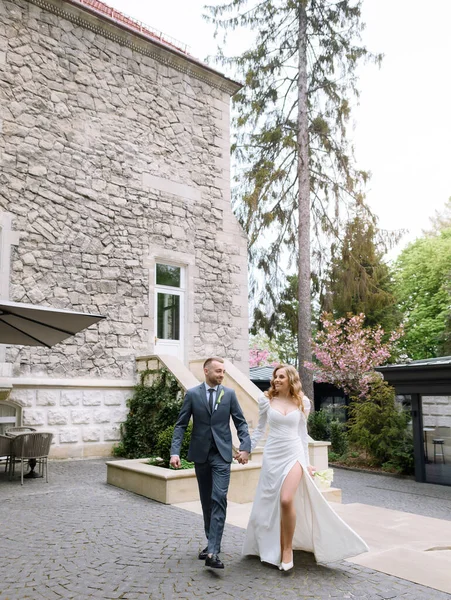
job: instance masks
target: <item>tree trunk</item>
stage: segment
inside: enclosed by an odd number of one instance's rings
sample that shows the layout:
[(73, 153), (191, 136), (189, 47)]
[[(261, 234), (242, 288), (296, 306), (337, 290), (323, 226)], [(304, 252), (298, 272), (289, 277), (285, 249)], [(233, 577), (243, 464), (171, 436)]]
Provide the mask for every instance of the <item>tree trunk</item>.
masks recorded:
[(310, 285), (311, 276), (310, 255), (310, 188), (309, 165), (309, 148), (307, 94), (307, 23), (306, 4), (308, 0), (299, 0), (299, 37), (298, 41), (299, 51), (298, 102), (298, 130), (297, 134), (298, 152), (298, 174), (299, 190), (298, 213), (299, 222), (298, 227), (298, 346), (299, 370), (304, 393), (313, 401), (313, 374), (304, 367), (304, 361), (312, 361), (311, 340), (311, 308)]

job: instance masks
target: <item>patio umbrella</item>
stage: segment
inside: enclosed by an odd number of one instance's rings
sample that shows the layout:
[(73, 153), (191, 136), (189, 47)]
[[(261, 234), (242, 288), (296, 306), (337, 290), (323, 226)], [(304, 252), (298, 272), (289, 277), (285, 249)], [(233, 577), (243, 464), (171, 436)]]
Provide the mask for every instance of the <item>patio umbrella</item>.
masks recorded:
[(0, 301), (0, 343), (11, 345), (43, 346), (50, 347), (94, 324), (105, 317), (97, 314), (84, 313), (35, 305), (5, 301)]

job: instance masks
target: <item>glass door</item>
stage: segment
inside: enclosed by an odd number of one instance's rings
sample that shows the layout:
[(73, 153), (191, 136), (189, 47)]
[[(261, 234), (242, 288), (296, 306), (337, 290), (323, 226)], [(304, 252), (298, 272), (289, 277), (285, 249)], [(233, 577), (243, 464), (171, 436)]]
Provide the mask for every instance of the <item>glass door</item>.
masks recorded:
[(425, 480), (429, 483), (434, 483), (447, 485), (451, 485), (451, 398), (448, 396), (428, 396), (424, 395), (422, 399), (423, 427), (423, 439), (425, 470)]

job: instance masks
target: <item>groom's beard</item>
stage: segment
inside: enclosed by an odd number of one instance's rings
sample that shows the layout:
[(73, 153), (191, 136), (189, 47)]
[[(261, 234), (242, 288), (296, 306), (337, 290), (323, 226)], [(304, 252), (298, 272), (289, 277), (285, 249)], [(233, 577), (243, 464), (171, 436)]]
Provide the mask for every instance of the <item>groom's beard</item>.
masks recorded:
[(206, 378), (206, 380), (207, 384), (211, 387), (213, 387), (217, 385), (220, 385), (224, 379), (224, 376), (212, 376), (214, 377), (210, 377)]

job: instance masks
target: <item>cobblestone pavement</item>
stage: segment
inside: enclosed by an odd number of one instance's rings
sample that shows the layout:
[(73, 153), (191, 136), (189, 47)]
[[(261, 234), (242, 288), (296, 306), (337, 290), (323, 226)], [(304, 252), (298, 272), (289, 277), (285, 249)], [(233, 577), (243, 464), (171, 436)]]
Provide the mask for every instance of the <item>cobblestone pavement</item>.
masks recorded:
[[(203, 544), (201, 516), (173, 507), (164, 505), (107, 485), (104, 461), (91, 461), (51, 462), (50, 467), (51, 482), (47, 484), (42, 480), (27, 480), (22, 488), (19, 481), (9, 482), (0, 474), (0, 600), (123, 599), (127, 600), (206, 599), (262, 600), (342, 598), (364, 600), (400, 599), (411, 600), (445, 600), (449, 595), (342, 561), (329, 566), (317, 566), (309, 553), (295, 553), (295, 571), (285, 575), (274, 568), (263, 565), (255, 558), (241, 559), (240, 552), (244, 531), (227, 524), (225, 532), (222, 557), (227, 568), (220, 572), (206, 569), (196, 555)], [(353, 474), (342, 474), (341, 470), (338, 477), (348, 499), (362, 501), (353, 487)]]
[(451, 520), (451, 486), (436, 485), (423, 483), (418, 483), (411, 479), (375, 474), (371, 474), (334, 468), (334, 486), (342, 489), (343, 503), (350, 503), (357, 502), (416, 514), (441, 519)]

